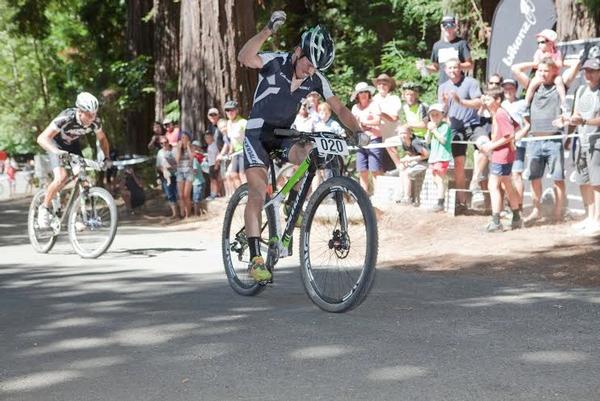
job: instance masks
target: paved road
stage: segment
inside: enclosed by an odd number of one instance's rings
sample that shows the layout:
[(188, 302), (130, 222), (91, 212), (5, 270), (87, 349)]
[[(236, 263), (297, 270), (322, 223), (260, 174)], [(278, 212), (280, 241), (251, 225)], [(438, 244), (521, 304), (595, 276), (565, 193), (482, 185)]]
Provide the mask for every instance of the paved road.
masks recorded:
[(27, 242), (23, 202), (0, 203), (0, 400), (122, 400), (562, 400), (600, 400), (600, 290), (557, 288), (545, 283), (497, 280), (463, 275), (408, 273), (381, 269), (371, 296), (359, 309), (343, 315), (325, 314), (312, 305), (302, 290), (296, 269), (288, 265), (278, 272), (277, 285), (255, 298), (237, 297), (229, 288), (222, 272), (216, 234), (204, 233), (195, 226), (182, 226), (179, 230), (121, 226), (110, 253), (92, 262), (76, 257), (63, 239), (49, 256), (34, 254)]

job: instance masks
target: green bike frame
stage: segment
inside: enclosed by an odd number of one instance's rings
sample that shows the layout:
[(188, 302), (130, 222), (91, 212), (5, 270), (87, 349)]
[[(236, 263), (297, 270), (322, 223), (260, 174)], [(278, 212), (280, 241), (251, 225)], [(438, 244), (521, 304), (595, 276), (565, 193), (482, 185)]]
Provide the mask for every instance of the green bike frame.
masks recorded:
[[(301, 205), (304, 203), (317, 169), (317, 150), (313, 149), (305, 160), (299, 165), (297, 170), (284, 185), (282, 188), (263, 208), (273, 207), (275, 215), (277, 236), (270, 239), (270, 246), (277, 246), (278, 250), (278, 257), (282, 257), (291, 256), (291, 244), (293, 231), (297, 220), (301, 211)], [(280, 214), (281, 206), (292, 189), (302, 181), (300, 190), (291, 208), (291, 212), (287, 220), (285, 227), (282, 232), (280, 221)], [(271, 178), (273, 189), (276, 190), (276, 182), (274, 169), (271, 165)]]

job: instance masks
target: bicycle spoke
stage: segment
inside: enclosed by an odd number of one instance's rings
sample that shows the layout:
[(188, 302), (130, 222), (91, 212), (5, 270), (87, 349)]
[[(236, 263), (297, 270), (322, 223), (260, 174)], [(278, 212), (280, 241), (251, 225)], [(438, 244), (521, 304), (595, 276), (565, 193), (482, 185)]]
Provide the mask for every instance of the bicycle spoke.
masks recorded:
[(71, 240), (76, 251), (83, 257), (97, 257), (107, 249), (114, 237), (116, 229), (116, 210), (112, 198), (109, 193), (100, 188), (93, 188), (86, 194), (82, 194), (80, 199), (74, 204), (71, 217), (69, 220), (69, 231)]
[(322, 308), (329, 311), (344, 311), (360, 302), (364, 297), (372, 281), (375, 258), (369, 246), (377, 247), (376, 233), (372, 229), (375, 222), (370, 203), (361, 188), (351, 180), (344, 177), (334, 177), (331, 181), (323, 184), (317, 190), (311, 201), (307, 225), (302, 240), (305, 255), (301, 255), (304, 284), (310, 287), (309, 296)]

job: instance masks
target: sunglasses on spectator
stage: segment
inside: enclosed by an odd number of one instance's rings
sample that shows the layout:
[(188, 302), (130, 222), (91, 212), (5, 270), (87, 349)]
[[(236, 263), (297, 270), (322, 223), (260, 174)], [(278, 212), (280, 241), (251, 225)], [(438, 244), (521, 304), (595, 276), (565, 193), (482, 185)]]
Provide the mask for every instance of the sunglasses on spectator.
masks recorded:
[(538, 46), (540, 44), (544, 44), (548, 42), (545, 40), (538, 40), (537, 42)]
[(456, 26), (456, 24), (451, 22), (446, 22), (441, 24), (445, 28), (455, 28)]
[(218, 113), (210, 113), (207, 115), (212, 117), (213, 116), (218, 116)]
[(502, 83), (498, 81), (489, 81), (488, 84), (491, 85), (499, 85)]

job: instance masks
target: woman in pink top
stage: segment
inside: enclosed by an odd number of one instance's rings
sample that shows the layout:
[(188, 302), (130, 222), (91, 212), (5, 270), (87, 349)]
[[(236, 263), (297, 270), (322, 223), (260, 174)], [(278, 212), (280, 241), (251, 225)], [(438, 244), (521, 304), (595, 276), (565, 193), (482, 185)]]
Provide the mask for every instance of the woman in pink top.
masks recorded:
[[(380, 127), (381, 117), (381, 111), (377, 103), (373, 102), (373, 96), (375, 91), (374, 87), (369, 85), (365, 82), (359, 82), (355, 87), (351, 100), (356, 102), (352, 109), (352, 113), (356, 118), (364, 132), (370, 136), (370, 144), (382, 143)], [(385, 148), (376, 148), (374, 149), (361, 149), (357, 152), (356, 163), (357, 170), (359, 173), (360, 183), (364, 190), (368, 193), (369, 181), (369, 173), (375, 178), (383, 173), (383, 159)]]
[(513, 121), (506, 110), (500, 107), (503, 99), (503, 90), (496, 87), (488, 90), (482, 98), (483, 104), (490, 112), (492, 116), (492, 131), (491, 138), (479, 148), (486, 153), (491, 153), (491, 162), (489, 166), (489, 188), (492, 206), (492, 221), (486, 226), (487, 232), (500, 232), (504, 230), (500, 219), (500, 213), (503, 208), (502, 187), (506, 192), (513, 215), (511, 225), (511, 229), (519, 229), (522, 225), (519, 208), (519, 197), (513, 186), (511, 177), (512, 165), (516, 156), (516, 148), (514, 142), (515, 127), (519, 127)]

